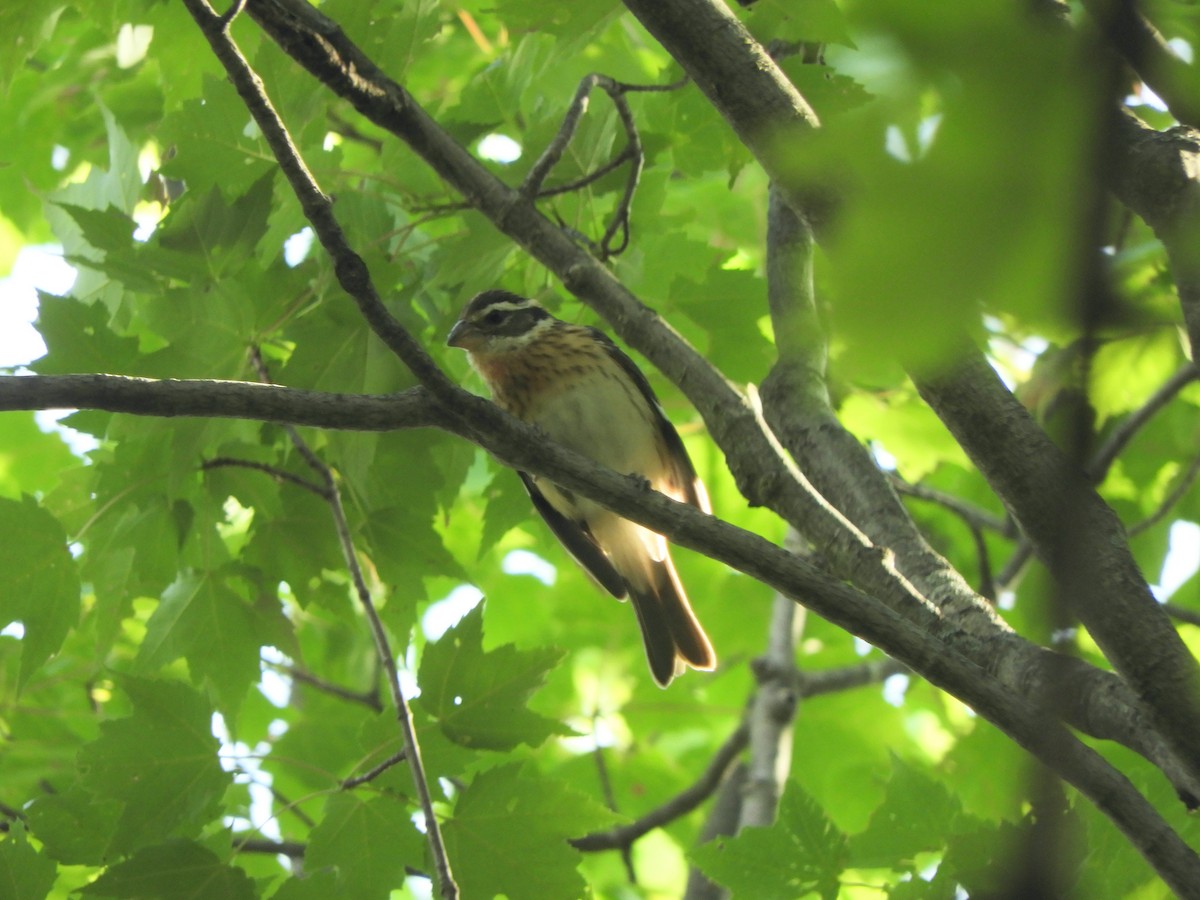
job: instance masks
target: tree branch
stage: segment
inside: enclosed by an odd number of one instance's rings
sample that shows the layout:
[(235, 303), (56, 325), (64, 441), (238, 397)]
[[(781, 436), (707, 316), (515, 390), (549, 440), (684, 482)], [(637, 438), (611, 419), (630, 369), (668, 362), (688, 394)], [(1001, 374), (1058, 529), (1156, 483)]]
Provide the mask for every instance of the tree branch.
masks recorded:
[[(457, 187), (464, 185), (479, 192), (466, 194), (484, 211), (563, 277), (564, 283), (605, 313), (620, 331), (641, 336), (641, 345), (676, 383), (687, 381), (686, 390), (705, 414), (719, 443), (726, 448), (752, 448), (762, 454), (758, 460), (780, 459), (757, 414), (746, 415), (745, 403), (709, 368), (696, 361), (694, 352), (677, 340), (666, 338), (667, 330), (591, 260), (583, 261), (577, 248), (502, 185), (474, 177), (477, 166), (463, 150), (445, 137), (399, 87), (382, 79), (380, 91), (361, 91), (364, 81), (373, 85), (377, 70), (311, 7), (286, 0), (252, 0), (248, 10), (270, 30), (267, 20), (279, 12), (273, 33), (288, 52), (307, 56), (313, 70), (362, 109), (379, 115), (393, 127)], [(1145, 821), (1130, 829), (1130, 815), (1139, 815), (1141, 798), (1122, 789), (1111, 795), (1090, 778), (1117, 777), (1090, 768), (1090, 757), (1072, 755), (1083, 750), (1074, 747), (1064, 756), (1061, 747), (1052, 745), (1044, 727), (1033, 727), (1009, 704), (1013, 698), (979, 677), (979, 670), (959, 669), (966, 661), (936, 641), (918, 652), (926, 633), (909, 630), (910, 624), (873, 606), (868, 597), (848, 607), (867, 616), (850, 627), (877, 633), (883, 647), (905, 645), (901, 657), (912, 651), (920, 669), (952, 681), (964, 678), (960, 691), (977, 697), (976, 709), (986, 708), (1009, 725), (1024, 744), (1072, 769), (1072, 776), (1088, 783), (1087, 793), (1115, 817), (1145, 852), (1164, 848), (1160, 866), (1178, 862), (1169, 836), (1160, 844), (1147, 843), (1147, 835), (1157, 831)], [(803, 510), (811, 498), (802, 490), (803, 479), (786, 461), (762, 468), (763, 480), (749, 478), (744, 454), (730, 451), (731, 467), (748, 497), (770, 496), (773, 506)], [(456, 424), (476, 433), (476, 439), (510, 462), (531, 451), (530, 443), (521, 448), (509, 447), (502, 436), (515, 433), (515, 425), (475, 402)], [(659, 497), (647, 497), (647, 509), (627, 514), (622, 507), (628, 500), (617, 493), (605, 504), (651, 527)], [(571, 489), (571, 481), (546, 470), (557, 468), (548, 464), (541, 466), (542, 473)], [(356, 54), (353, 66), (344, 66), (336, 54), (348, 49)], [(850, 622), (840, 603), (830, 610), (835, 621)], [(689, 527), (688, 516), (675, 512), (685, 542)], [(845, 602), (847, 589), (836, 580), (826, 582)], [(893, 589), (923, 604), (902, 582), (896, 581)], [(813, 605), (823, 597), (802, 592)], [(671, 528), (659, 524), (656, 529), (672, 535)], [(780, 464), (789, 476), (780, 482)], [(744, 433), (731, 429), (730, 424), (743, 426)], [(877, 567), (879, 555), (867, 545), (864, 549), (875, 555)], [(688, 381), (684, 373), (698, 376)]]
[[(421, 345), (388, 313), (373, 286), (363, 260), (351, 248), (333, 214), (332, 201), (319, 189), (255, 74), (228, 33), (228, 22), (216, 14), (206, 0), (183, 0), (188, 9), (230, 77), (288, 179), (320, 241), (333, 260), (340, 284), (355, 300), (364, 318), (421, 382), (439, 397), (448, 398), (460, 393), (433, 362)], [(292, 426), (284, 425), (295, 448), (324, 483), (341, 548), (383, 666), (425, 820), (425, 830), (435, 864), (441, 896), (453, 900), (459, 895), (432, 801), (412, 717), (401, 687), (388, 636), (369, 592), (358, 561), (336, 481), (330, 468), (312, 452)], [(268, 381), (260, 356), (253, 354), (263, 379)]]
[(1108, 505), (1092, 489), (1083, 472), (1073, 467), (1001, 382), (979, 351), (966, 349), (949, 372), (934, 377), (913, 373), (918, 389), (992, 485), (1054, 575), (1061, 590), (1108, 657), (1150, 707), (1177, 753), (1194, 767), (1200, 764), (1200, 669), (1153, 597), (1126, 544), (1124, 528)]
[(376, 431), (428, 427), (446, 427), (451, 417), (424, 388), (413, 388), (395, 395), (379, 396), (321, 392), (280, 386), (231, 381), (166, 379), (160, 380), (116, 375), (84, 374), (76, 375), (0, 375), (0, 411), (59, 409), (92, 409), (149, 416), (170, 417), (185, 416), (235, 418), (349, 430)]
[(1150, 226), (1166, 248), (1174, 280), (1178, 290), (1193, 361), (1200, 359), (1200, 130), (1183, 126), (1160, 133), (1148, 127), (1130, 112), (1124, 110), (1117, 124), (1119, 160), (1114, 168), (1111, 189), (1120, 200)]
[(697, 807), (719, 787), (728, 771), (748, 742), (748, 727), (743, 723), (730, 736), (716, 753), (703, 774), (695, 783), (666, 802), (630, 824), (607, 831), (594, 833), (568, 841), (572, 846), (583, 852), (593, 852), (630, 847), (638, 839), (650, 831), (685, 815)]
[(1195, 68), (1178, 56), (1150, 20), (1138, 10), (1135, 3), (1110, 0), (1083, 0), (1083, 4), (1112, 46), (1137, 74), (1164, 102), (1176, 120), (1186, 125), (1200, 126), (1200, 106), (1194, 93), (1197, 80)]
[(1103, 444), (1088, 461), (1086, 468), (1087, 473), (1096, 485), (1103, 481), (1111, 466), (1141, 429), (1185, 387), (1192, 382), (1200, 379), (1200, 369), (1192, 362), (1187, 362), (1160, 386), (1142, 406), (1124, 418), (1112, 431)]
[[(765, 540), (645, 488), (642, 482), (603, 468), (581, 456), (546, 441), (538, 431), (482, 403), (487, 429), (478, 422), (469, 427), (456, 416), (443, 427), (479, 444), (509, 466), (534, 473), (592, 499), (680, 544), (738, 569), (801, 602), (825, 618), (906, 663), (932, 683), (959, 697), (1070, 781), (1108, 815), (1171, 885), (1200, 884), (1200, 862), (1128, 781), (1056, 723), (1042, 721), (1028, 704), (934, 635), (938, 618), (931, 614), (916, 625), (856, 589)], [(342, 412), (330, 410), (329, 417), (344, 421)], [(309, 412), (305, 424), (322, 424)], [(235, 405), (237, 417), (244, 417), (244, 404)], [(80, 408), (87, 404), (67, 401), (63, 405)]]

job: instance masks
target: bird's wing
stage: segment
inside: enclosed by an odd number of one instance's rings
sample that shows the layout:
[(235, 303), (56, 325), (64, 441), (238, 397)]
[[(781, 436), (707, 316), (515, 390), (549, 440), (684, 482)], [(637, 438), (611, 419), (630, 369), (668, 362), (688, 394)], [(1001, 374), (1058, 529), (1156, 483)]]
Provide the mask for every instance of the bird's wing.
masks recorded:
[(571, 520), (553, 507), (535, 483), (533, 477), (524, 472), (518, 472), (536, 509), (568, 552), (602, 587), (618, 598), (625, 598), (627, 591), (625, 581), (601, 549), (585, 524)]
[(603, 347), (613, 361), (617, 363), (635, 384), (653, 412), (662, 438), (669, 454), (675, 491), (664, 491), (710, 515), (711, 507), (706, 489), (697, 474), (679, 434), (665, 413), (647, 378), (630, 357), (621, 350), (608, 336), (598, 329), (589, 329), (593, 336)]

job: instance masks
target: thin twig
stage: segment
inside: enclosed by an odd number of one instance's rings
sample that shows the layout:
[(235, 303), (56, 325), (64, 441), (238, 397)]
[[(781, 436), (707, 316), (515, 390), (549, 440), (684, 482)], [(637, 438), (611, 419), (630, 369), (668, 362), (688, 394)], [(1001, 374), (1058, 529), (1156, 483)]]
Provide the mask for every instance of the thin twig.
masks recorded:
[[(309, 446), (295, 427), (284, 423), (282, 427), (296, 450), (323, 483), (341, 549), (357, 595), (366, 615), (376, 647), (377, 657), (384, 667), (396, 715), (404, 740), (402, 755), (409, 762), (426, 822), (426, 832), (429, 837), (431, 850), (437, 864), (442, 895), (449, 900), (458, 897), (458, 887), (454, 881), (436, 817), (410, 710), (399, 683), (398, 671), (385, 628), (378, 614), (362, 571), (333, 471)], [(270, 375), (257, 345), (249, 349), (249, 358), (263, 383), (271, 383)]]
[(1179, 478), (1172, 490), (1168, 492), (1156, 509), (1145, 519), (1129, 527), (1128, 534), (1132, 537), (1150, 528), (1166, 517), (1170, 511), (1188, 492), (1200, 474), (1200, 455), (1193, 458), (1189, 466)]
[[(528, 197), (543, 197), (564, 193), (590, 184), (627, 162), (631, 164), (623, 194), (612, 215), (598, 246), (597, 255), (603, 260), (621, 254), (628, 246), (630, 237), (630, 211), (644, 165), (644, 154), (635, 119), (625, 97), (625, 93), (672, 91), (687, 83), (687, 79), (667, 85), (638, 85), (622, 83), (593, 72), (582, 79), (557, 133), (531, 168), (520, 187), (521, 193)], [(574, 135), (588, 106), (591, 91), (597, 87), (603, 88), (614, 105), (626, 134), (627, 144), (615, 158), (589, 174), (566, 185), (544, 190), (543, 184), (553, 167), (558, 163)], [(588, 241), (589, 248), (597, 246)]]
[(991, 530), (1007, 537), (1015, 537), (1016, 529), (1011, 520), (993, 513), (946, 492), (918, 483), (910, 483), (894, 473), (888, 473), (888, 479), (894, 489), (900, 494), (935, 503), (953, 512), (971, 527)]
[[(316, 822), (302, 808), (299, 801), (293, 801), (280, 791), (273, 783), (265, 785), (280, 808), (285, 811), (289, 812), (310, 829), (316, 827)], [(279, 812), (273, 812), (272, 818), (279, 819)], [(308, 795), (301, 799), (306, 800), (312, 795)]]
[[(595, 762), (603, 796), (607, 807), (615, 813), (619, 813), (618, 807), (604, 754), (604, 749), (599, 742), (595, 742), (593, 748), (593, 758)], [(636, 871), (633, 863), (631, 846), (622, 846), (619, 851), (630, 884), (637, 885), (638, 881)], [(593, 734), (596, 718), (593, 715)]]
[(265, 661), (268, 666), (287, 675), (295, 681), (308, 685), (324, 693), (365, 706), (377, 712), (382, 712), (383, 706), (377, 690), (365, 691), (358, 691), (335, 684), (297, 667)]
[(801, 671), (798, 676), (797, 689), (798, 696), (802, 699), (843, 691), (884, 681), (888, 678), (900, 674), (907, 674), (911, 671), (907, 666), (891, 658), (886, 658), (849, 666), (817, 671)]
[(239, 467), (262, 472), (268, 474), (277, 480), (287, 482), (316, 494), (320, 499), (329, 500), (325, 490), (319, 485), (272, 465), (250, 460), (246, 460), (229, 457), (216, 457), (203, 462), (200, 468), (204, 471), (227, 467)]
[(979, 584), (978, 591), (981, 596), (993, 602), (996, 600), (996, 585), (991, 562), (991, 558), (983, 530), (972, 524), (969, 529), (975, 544), (979, 570)]
[(406, 754), (405, 750), (400, 750), (361, 775), (346, 778), (341, 783), (342, 789), (352, 789), (373, 780), (384, 772), (406, 759)]
[(235, 849), (241, 852), (277, 855), (284, 855), (292, 858), (299, 859), (304, 857), (307, 845), (301, 842), (293, 841), (276, 841), (267, 839), (253, 838), (239, 839), (235, 837), (233, 845)]
[(588, 174), (576, 180), (552, 187), (542, 187), (536, 196), (540, 199), (555, 196), (575, 191), (587, 186), (599, 180), (625, 163), (630, 158), (627, 147), (613, 159), (597, 168)]
[(1169, 403), (1181, 390), (1193, 381), (1200, 380), (1200, 367), (1189, 361), (1167, 379), (1144, 404), (1120, 422), (1088, 462), (1085, 469), (1096, 484), (1103, 480), (1112, 464), (1128, 444), (1156, 413)]
[(743, 721), (716, 753), (703, 774), (693, 785), (632, 823), (604, 832), (597, 832), (568, 841), (572, 846), (583, 852), (594, 852), (631, 846), (638, 839), (652, 830), (680, 818), (693, 810), (717, 789), (743, 749), (748, 745), (749, 728)]

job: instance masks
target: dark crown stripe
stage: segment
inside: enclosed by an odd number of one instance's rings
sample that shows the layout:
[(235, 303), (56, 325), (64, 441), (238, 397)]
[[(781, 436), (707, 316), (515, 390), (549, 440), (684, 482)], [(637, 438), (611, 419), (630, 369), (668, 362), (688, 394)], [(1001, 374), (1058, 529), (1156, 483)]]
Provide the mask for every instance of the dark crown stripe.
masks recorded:
[(475, 314), (493, 307), (499, 306), (510, 309), (525, 308), (534, 309), (539, 308), (533, 302), (514, 293), (502, 290), (488, 290), (475, 296), (468, 305), (466, 312), (470, 314)]

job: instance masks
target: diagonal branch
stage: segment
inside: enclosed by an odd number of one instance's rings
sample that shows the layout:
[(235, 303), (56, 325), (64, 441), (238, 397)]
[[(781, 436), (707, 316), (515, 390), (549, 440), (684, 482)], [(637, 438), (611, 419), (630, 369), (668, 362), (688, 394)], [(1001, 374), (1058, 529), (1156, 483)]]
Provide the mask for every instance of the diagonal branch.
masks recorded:
[(934, 634), (937, 616), (930, 614), (920, 625), (902, 617), (869, 596), (766, 540), (645, 488), (641, 481), (604, 469), (586, 458), (546, 441), (537, 430), (511, 418), (491, 414), (496, 408), (484, 403), (487, 428), (452, 417), (443, 427), (484, 447), (506, 465), (541, 475), (659, 533), (675, 542), (747, 573), (905, 663), (935, 685), (954, 694), (1077, 787), (1111, 819), (1171, 885), (1200, 884), (1200, 861), (1134, 787), (1102, 758), (1070, 735), (1058, 722), (1040, 717), (1034, 708)]
[[(205, 0), (184, 0), (189, 11), (230, 76), (273, 151), (324, 247), (334, 260), (340, 284), (357, 301), (365, 319), (420, 380), (436, 394), (452, 396), (458, 392), (414, 338), (388, 314), (374, 288), (361, 258), (352, 250), (333, 214), (331, 200), (320, 191), (267, 97), (261, 83), (230, 36), (227, 21), (215, 13)], [(345, 561), (376, 646), (376, 651), (384, 670), (404, 742), (405, 753), (420, 800), (429, 847), (435, 863), (441, 896), (455, 900), (459, 895), (435, 811), (413, 720), (399, 681), (398, 672), (385, 627), (378, 614), (360, 566), (334, 473), (311, 449), (291, 424), (283, 425), (294, 447), (323, 483)], [(260, 356), (255, 352), (251, 355), (263, 381), (270, 381)]]
[(913, 375), (920, 392), (996, 490), (1050, 568), (1062, 590), (1071, 592), (1072, 606), (1112, 662), (1153, 710), (1166, 736), (1182, 758), (1200, 764), (1200, 669), (1152, 595), (1126, 543), (1124, 526), (1094, 490), (1081, 470), (1074, 468), (1006, 388), (978, 350), (970, 348), (950, 371), (937, 376)]
[(1098, 24), (1112, 46), (1137, 74), (1164, 102), (1174, 117), (1185, 125), (1200, 126), (1200, 105), (1194, 93), (1197, 82), (1197, 70), (1177, 55), (1151, 21), (1138, 10), (1135, 3), (1110, 0), (1083, 0), (1083, 6)]
[[(437, 128), (403, 90), (387, 80), (315, 9), (293, 0), (250, 0), (248, 10), (282, 45), (366, 113), (380, 116), (381, 124), (395, 130), (494, 221), (560, 274), (566, 286), (596, 307), (671, 377), (683, 385), (709, 421), (715, 438), (726, 449), (739, 484), (750, 498), (763, 497), (774, 507), (797, 511), (821, 509), (800, 474), (781, 456), (758, 412), (632, 297), (614, 279), (512, 191), (495, 181), (477, 177), (477, 163)], [(1027, 706), (999, 688), (957, 653), (867, 597), (785, 555), (777, 560), (780, 571), (761, 563), (778, 549), (755, 546), (757, 551), (741, 561), (758, 577), (791, 584), (790, 593), (857, 633), (870, 632), (875, 643), (908, 661), (938, 684), (948, 685), (1043, 759), (1056, 766), (1106, 811), (1174, 884), (1188, 864), (1177, 853), (1177, 838), (1144, 816), (1149, 809), (1128, 784), (1060, 730), (1042, 724)], [(581, 484), (577, 475), (581, 461), (558, 448), (540, 447), (514, 423), (457, 392), (444, 391), (456, 403), (452, 427), (487, 447), (504, 461), (540, 472), (569, 488), (604, 500), (618, 512), (688, 543), (704, 532), (688, 532), (699, 525), (657, 496), (622, 494), (633, 487), (610, 473), (600, 473)], [(928, 617), (926, 604), (904, 579), (878, 576), (894, 601), (911, 604), (916, 618)], [(839, 541), (860, 546), (869, 572), (884, 573), (883, 556), (846, 523)], [(803, 579), (818, 575), (821, 586), (792, 583), (803, 574)], [(531, 455), (542, 457), (526, 467), (520, 460)], [(508, 440), (518, 434), (525, 443), (515, 447)], [(353, 64), (345, 65), (341, 53), (352, 53)], [(730, 557), (729, 548), (721, 548), (715, 557)]]
[(572, 846), (583, 852), (592, 852), (628, 848), (637, 840), (649, 832), (689, 813), (715, 792), (748, 742), (748, 728), (744, 723), (735, 730), (716, 753), (703, 774), (694, 784), (632, 823), (604, 832), (598, 832), (568, 841)]

